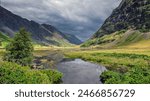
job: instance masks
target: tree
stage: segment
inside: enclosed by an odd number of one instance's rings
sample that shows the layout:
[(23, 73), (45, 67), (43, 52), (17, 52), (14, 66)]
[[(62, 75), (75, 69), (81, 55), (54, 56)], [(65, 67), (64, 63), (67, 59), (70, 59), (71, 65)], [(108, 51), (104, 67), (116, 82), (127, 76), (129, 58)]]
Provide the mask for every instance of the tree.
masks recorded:
[(15, 34), (15, 36), (11, 41), (6, 47), (6, 54), (4, 55), (4, 59), (5, 61), (14, 62), (23, 66), (30, 66), (32, 62), (33, 58), (33, 48), (32, 41), (30, 37), (30, 34), (27, 32), (26, 31), (24, 28), (21, 28), (19, 32)]

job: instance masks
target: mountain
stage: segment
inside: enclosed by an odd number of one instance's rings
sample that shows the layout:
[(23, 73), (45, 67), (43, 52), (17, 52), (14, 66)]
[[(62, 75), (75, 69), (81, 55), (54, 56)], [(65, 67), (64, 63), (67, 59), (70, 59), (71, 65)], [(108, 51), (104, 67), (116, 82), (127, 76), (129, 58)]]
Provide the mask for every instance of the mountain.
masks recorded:
[(104, 23), (101, 28), (97, 31), (93, 37), (100, 37), (106, 34), (110, 34), (117, 31), (124, 29), (128, 29), (130, 28), (137, 29), (141, 29), (145, 30), (150, 29), (150, 0), (122, 0), (122, 1), (118, 8), (115, 9), (111, 15)]
[[(39, 44), (50, 45), (64, 46), (72, 44), (79, 44), (82, 42), (79, 39), (74, 36), (69, 34), (65, 34), (61, 32), (54, 27), (50, 25), (44, 24), (40, 24), (34, 21), (30, 21), (27, 19), (26, 19), (14, 14), (11, 12), (0, 6), (0, 32), (1, 32), (10, 37), (13, 37), (14, 35), (14, 33), (18, 32), (21, 27), (24, 27), (29, 33), (30, 31), (33, 41)], [(71, 40), (74, 39), (73, 41)]]
[[(94, 34), (92, 38), (83, 44), (82, 46), (98, 45), (105, 46), (109, 46), (111, 43), (111, 46), (125, 45), (137, 42), (137, 41), (144, 40), (146, 37), (147, 35), (147, 39), (150, 36), (148, 32), (150, 31), (150, 0), (122, 0), (121, 4), (119, 5), (105, 21), (104, 23), (98, 31)], [(120, 44), (122, 42), (125, 44)], [(136, 40), (137, 39), (139, 40)]]
[(77, 45), (82, 43), (81, 40), (80, 40), (75, 36), (71, 34), (66, 34), (65, 32), (65, 34), (61, 32), (54, 27), (50, 25), (46, 24), (42, 24), (42, 26), (51, 31), (51, 32), (56, 34), (57, 33), (56, 37), (58, 35), (60, 35), (60, 37), (67, 39), (70, 43), (77, 44)]

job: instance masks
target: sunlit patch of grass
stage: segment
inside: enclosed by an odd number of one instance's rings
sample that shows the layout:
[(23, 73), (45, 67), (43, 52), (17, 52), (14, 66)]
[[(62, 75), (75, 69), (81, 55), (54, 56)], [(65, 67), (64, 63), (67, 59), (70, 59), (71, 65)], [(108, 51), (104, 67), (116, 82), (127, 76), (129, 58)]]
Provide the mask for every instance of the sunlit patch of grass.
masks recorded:
[[(127, 46), (126, 47), (127, 48), (138, 49), (136, 48), (146, 49), (150, 49), (150, 40), (142, 40), (136, 43), (131, 44)], [(125, 47), (124, 47), (124, 48), (125, 48)]]
[(82, 51), (66, 53), (66, 57), (67, 56), (71, 58), (82, 58), (82, 59), (94, 62), (105, 65), (105, 66), (109, 66), (109, 67), (113, 66), (113, 67), (115, 66), (117, 68), (122, 66), (133, 67), (137, 66), (144, 67), (148, 67), (148, 61), (150, 60), (150, 56), (146, 55), (149, 54), (150, 54), (150, 51), (148, 51), (142, 52), (145, 50), (130, 50), (126, 51), (128, 50), (118, 49), (116, 49), (111, 50), (105, 50), (89, 51)]

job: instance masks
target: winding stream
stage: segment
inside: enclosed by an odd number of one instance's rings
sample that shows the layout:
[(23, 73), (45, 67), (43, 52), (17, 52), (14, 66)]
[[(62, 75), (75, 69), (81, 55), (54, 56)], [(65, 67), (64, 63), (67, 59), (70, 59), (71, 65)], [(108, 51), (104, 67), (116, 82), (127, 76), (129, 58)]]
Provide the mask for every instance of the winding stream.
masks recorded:
[(64, 75), (64, 77), (62, 79), (63, 83), (66, 84), (101, 84), (100, 77), (99, 79), (100, 74), (106, 70), (106, 68), (102, 66), (92, 63), (84, 61), (80, 59), (74, 59), (76, 60), (69, 61), (65, 61), (58, 64), (57, 63), (57, 67), (58, 71), (62, 72)]

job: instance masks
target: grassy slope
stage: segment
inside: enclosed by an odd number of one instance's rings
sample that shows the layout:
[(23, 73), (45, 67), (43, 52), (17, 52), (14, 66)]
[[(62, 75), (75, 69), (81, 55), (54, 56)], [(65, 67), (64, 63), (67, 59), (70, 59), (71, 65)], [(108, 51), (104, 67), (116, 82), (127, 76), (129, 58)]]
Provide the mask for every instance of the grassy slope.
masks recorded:
[(8, 43), (10, 40), (10, 39), (7, 35), (3, 34), (0, 32), (0, 40), (2, 44), (2, 46), (0, 46), (1, 47), (5, 47)]
[(62, 39), (58, 39), (54, 37), (53, 36), (52, 40), (58, 43), (58, 46), (64, 47), (75, 46), (67, 41), (68, 40)]
[(45, 37), (45, 39), (46, 39), (51, 43), (48, 44), (40, 45), (36, 43), (34, 44), (37, 46), (42, 46), (47, 45), (45, 46), (50, 46), (55, 47), (53, 46), (64, 47), (68, 47), (75, 46), (75, 45), (71, 43), (67, 40), (57, 33), (53, 33), (53, 36), (49, 37)]
[(150, 33), (144, 33), (134, 30), (130, 30), (126, 31), (122, 30), (123, 31), (119, 31), (109, 35), (106, 35), (100, 38), (89, 40), (80, 46), (83, 47), (90, 47), (88, 46), (103, 48), (117, 48), (115, 47), (119, 48), (117, 47), (122, 48), (122, 47), (127, 48), (149, 48), (150, 46), (148, 45), (150, 41)]
[(3, 41), (9, 41), (10, 38), (6, 35), (5, 35), (0, 32), (0, 39)]
[[(47, 38), (53, 42), (53, 44), (51, 45), (47, 45), (53, 47), (59, 46), (57, 47), (72, 47), (76, 45), (70, 43), (66, 40), (62, 38), (51, 37), (53, 38), (49, 37), (51, 38)], [(2, 42), (2, 46), (0, 46), (1, 48), (6, 46), (11, 39), (6, 35), (1, 33), (0, 31), (0, 41)], [(35, 47), (40, 47), (38, 48), (43, 47), (44, 47), (44, 45), (36, 43), (37, 42), (33, 42), (33, 43)]]

